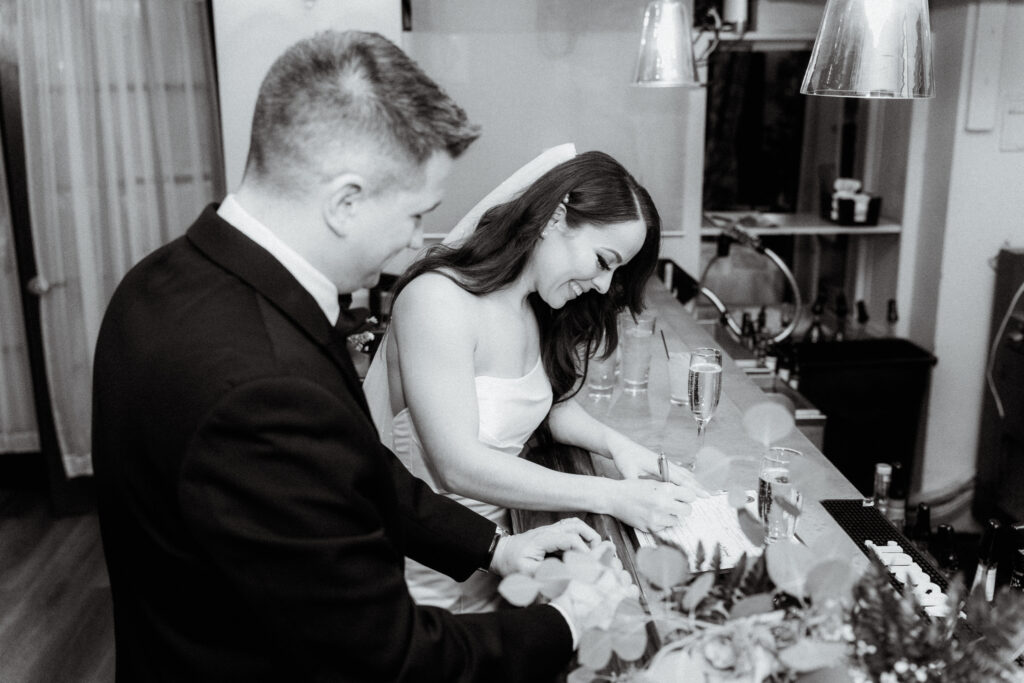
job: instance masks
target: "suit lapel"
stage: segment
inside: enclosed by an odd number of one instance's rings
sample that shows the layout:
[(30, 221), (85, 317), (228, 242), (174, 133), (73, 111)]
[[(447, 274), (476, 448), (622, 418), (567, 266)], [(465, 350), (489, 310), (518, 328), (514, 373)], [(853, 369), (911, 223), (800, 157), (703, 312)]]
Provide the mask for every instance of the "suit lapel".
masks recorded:
[(217, 215), (215, 204), (210, 204), (188, 231), (187, 238), (206, 256), (245, 282), (266, 299), (298, 327), (336, 363), (351, 394), (371, 422), (370, 412), (344, 338), (336, 332), (312, 296), (298, 283), (287, 269), (269, 253)]

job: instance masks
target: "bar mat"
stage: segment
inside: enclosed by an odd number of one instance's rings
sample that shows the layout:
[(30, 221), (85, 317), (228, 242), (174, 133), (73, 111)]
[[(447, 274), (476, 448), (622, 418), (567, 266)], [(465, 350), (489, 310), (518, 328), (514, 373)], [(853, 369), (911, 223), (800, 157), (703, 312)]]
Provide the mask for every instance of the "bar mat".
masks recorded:
[[(873, 506), (865, 506), (861, 499), (830, 499), (821, 501), (822, 505), (866, 556), (874, 557), (873, 552), (865, 544), (866, 539), (883, 546), (892, 540), (901, 547), (903, 552), (910, 556), (930, 578), (938, 586), (945, 592), (949, 584), (948, 580), (927, 556), (923, 553), (901, 532)], [(890, 573), (890, 581), (897, 590), (903, 591), (903, 584)]]

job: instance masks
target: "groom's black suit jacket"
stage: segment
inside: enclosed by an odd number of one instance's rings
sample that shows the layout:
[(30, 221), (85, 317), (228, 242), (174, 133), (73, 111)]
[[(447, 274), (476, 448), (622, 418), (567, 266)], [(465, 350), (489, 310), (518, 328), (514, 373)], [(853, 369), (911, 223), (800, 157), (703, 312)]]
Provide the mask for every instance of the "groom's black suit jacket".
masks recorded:
[(484, 563), (495, 525), (437, 494), (411, 475), (379, 441), (344, 343), (312, 298), (272, 256), (217, 216), (211, 205), (184, 236), (150, 254), (123, 279), (109, 305), (98, 340), (94, 371), (94, 459), (102, 534), (113, 594), (119, 681), (539, 681), (553, 678), (571, 655), (570, 631), (560, 614), (547, 606), (463, 616), (413, 604), (403, 580), (405, 555), (462, 580)]

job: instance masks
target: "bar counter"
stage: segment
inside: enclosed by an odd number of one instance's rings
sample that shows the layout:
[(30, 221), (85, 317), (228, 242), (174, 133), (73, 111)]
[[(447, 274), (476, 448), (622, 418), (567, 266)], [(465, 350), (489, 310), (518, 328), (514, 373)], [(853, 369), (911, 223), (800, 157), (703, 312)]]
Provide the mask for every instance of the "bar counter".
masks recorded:
[[(662, 341), (662, 331), (667, 349), (682, 351), (716, 345), (707, 328), (698, 323), (658, 280), (652, 278), (646, 293), (647, 306), (657, 314), (648, 390), (635, 395), (624, 392), (619, 383), (610, 397), (590, 398), (585, 387), (575, 398), (594, 416), (656, 452), (660, 447), (672, 461), (684, 464), (692, 462), (697, 449), (696, 422), (687, 407), (671, 405), (669, 399), (667, 356)], [(747, 436), (741, 423), (744, 410), (768, 399), (724, 351), (721, 401), (707, 428), (702, 456), (730, 462), (724, 479), (719, 476), (710, 484), (715, 488), (737, 485), (756, 491), (759, 459), (766, 447)], [(866, 557), (818, 502), (825, 499), (862, 497), (860, 493), (797, 428), (772, 446), (785, 446), (799, 450), (815, 472), (812, 486), (803, 490), (804, 503), (796, 534), (812, 550), (828, 547), (830, 552), (858, 564), (867, 562)], [(631, 528), (606, 515), (513, 510), (512, 525), (518, 531), (553, 522), (561, 517), (580, 516), (608, 540), (614, 541), (625, 567), (635, 576), (636, 537)], [(558, 444), (534, 447), (524, 456), (554, 469), (581, 474), (594, 474), (620, 478), (610, 460)]]

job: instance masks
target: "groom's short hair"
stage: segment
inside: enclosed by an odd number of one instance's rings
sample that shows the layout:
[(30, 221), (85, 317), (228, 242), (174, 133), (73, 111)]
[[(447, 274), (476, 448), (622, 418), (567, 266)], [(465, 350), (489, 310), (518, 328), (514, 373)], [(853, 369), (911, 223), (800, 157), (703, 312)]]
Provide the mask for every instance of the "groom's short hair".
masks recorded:
[(377, 33), (325, 31), (292, 45), (274, 63), (261, 84), (254, 112), (246, 176), (272, 184), (277, 190), (301, 190), (309, 181), (333, 178), (349, 155), (363, 154), (383, 160), (379, 173), (388, 174), (419, 166), (439, 150), (456, 159), (479, 134), (479, 127), (469, 122), (465, 112), (399, 48)]

